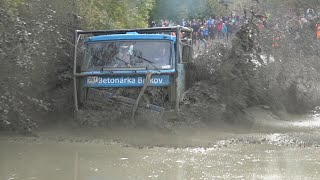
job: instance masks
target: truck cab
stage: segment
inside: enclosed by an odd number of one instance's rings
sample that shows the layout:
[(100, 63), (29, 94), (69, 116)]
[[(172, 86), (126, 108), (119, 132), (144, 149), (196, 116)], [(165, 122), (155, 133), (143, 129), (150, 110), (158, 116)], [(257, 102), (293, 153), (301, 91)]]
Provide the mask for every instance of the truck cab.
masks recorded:
[[(78, 111), (79, 107), (90, 97), (97, 97), (91, 94), (105, 92), (107, 95), (100, 97), (107, 99), (113, 97), (114, 89), (122, 88), (129, 89), (139, 89), (140, 93), (147, 88), (159, 88), (166, 89), (166, 99), (178, 109), (182, 94), (190, 87), (192, 79), (192, 48), (192, 29), (181, 27), (166, 27), (164, 28), (132, 29), (120, 30), (92, 31), (86, 31), (76, 30), (75, 35), (74, 74), (74, 94), (75, 110)], [(137, 104), (125, 97), (121, 99), (128, 103)], [(79, 56), (79, 49), (83, 49), (83, 56)]]

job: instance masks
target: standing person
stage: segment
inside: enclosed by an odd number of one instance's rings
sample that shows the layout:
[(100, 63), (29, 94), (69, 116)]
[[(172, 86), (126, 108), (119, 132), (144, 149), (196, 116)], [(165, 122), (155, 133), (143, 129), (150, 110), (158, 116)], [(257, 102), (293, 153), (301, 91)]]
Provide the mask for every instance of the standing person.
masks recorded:
[(186, 21), (185, 27), (189, 27), (190, 29), (191, 25), (191, 21), (187, 20), (189, 21)]
[(318, 22), (315, 26), (315, 34), (316, 32), (315, 36), (316, 34), (316, 39), (320, 40), (320, 22)]
[(211, 28), (209, 27), (213, 26), (213, 20), (210, 16), (209, 19), (207, 21), (208, 28)]
[(230, 37), (231, 38), (233, 31), (233, 26), (231, 22), (227, 22), (226, 27), (227, 25), (227, 41)]
[(202, 26), (199, 30), (199, 38), (198, 49), (199, 51), (200, 46), (200, 42), (203, 42), (205, 45), (205, 51), (207, 48), (207, 42), (205, 38), (204, 28)]
[(187, 22), (186, 21), (183, 17), (182, 22), (182, 26), (185, 27), (186, 27)]
[(151, 26), (153, 28), (157, 26), (158, 25), (154, 22), (156, 21), (152, 21)]
[(204, 27), (203, 28), (204, 33), (203, 31), (204, 35), (205, 40), (208, 40), (209, 36), (209, 28), (207, 24), (205, 23)]
[(279, 29), (278, 25), (276, 25), (273, 30), (272, 43), (272, 47), (274, 48), (278, 48), (280, 47), (281, 33)]
[(222, 30), (221, 30), (223, 38), (226, 39), (227, 37), (228, 29), (225, 23), (222, 23)]
[(164, 23), (163, 19), (161, 19), (159, 23), (158, 27), (163, 27)]
[(209, 30), (209, 34), (210, 40), (214, 40), (215, 38), (215, 26), (212, 25), (212, 26), (208, 28)]
[(195, 46), (197, 43), (199, 30), (200, 28), (200, 23), (199, 23), (194, 19), (192, 23), (191, 27), (193, 30), (193, 39)]
[(219, 39), (221, 39), (222, 33), (221, 35), (222, 31), (222, 21), (218, 21), (216, 27), (218, 38)]
[(209, 36), (212, 41), (214, 38), (214, 33), (215, 35), (214, 31), (215, 32), (214, 28), (215, 26), (214, 25), (215, 21), (214, 23), (214, 18), (210, 17), (207, 22), (208, 26)]

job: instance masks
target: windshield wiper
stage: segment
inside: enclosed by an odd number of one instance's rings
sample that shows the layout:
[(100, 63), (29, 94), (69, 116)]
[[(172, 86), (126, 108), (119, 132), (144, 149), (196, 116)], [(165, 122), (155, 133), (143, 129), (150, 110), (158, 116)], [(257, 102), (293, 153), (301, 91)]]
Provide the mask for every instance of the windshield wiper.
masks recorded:
[[(150, 65), (154, 67), (154, 68), (160, 72), (160, 69), (156, 66), (155, 66), (153, 61), (152, 63), (152, 61), (145, 58), (137, 55), (132, 55), (134, 56), (145, 61), (146, 62)], [(148, 70), (147, 67), (146, 69)]]
[[(135, 55), (132, 55), (146, 62), (152, 66), (158, 71), (161, 72), (159, 68), (155, 65), (153, 64), (155, 63), (143, 57)], [(116, 59), (124, 63), (129, 67), (132, 67), (129, 65), (131, 64), (127, 62), (120, 58), (116, 57), (113, 57)], [(102, 72), (104, 71), (104, 67), (102, 67), (101, 72)], [(146, 68), (147, 70), (149, 69), (147, 68)]]

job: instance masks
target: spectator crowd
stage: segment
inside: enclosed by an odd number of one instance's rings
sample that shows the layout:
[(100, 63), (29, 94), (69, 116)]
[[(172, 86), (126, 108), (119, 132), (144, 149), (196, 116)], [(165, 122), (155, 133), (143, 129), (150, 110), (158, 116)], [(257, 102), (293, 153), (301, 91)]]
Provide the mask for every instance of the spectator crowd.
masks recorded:
[(183, 19), (180, 21), (164, 20), (162, 19), (158, 22), (152, 21), (151, 26), (152, 27), (161, 27), (178, 26), (176, 25), (192, 28), (193, 30), (193, 40), (194, 44), (199, 46), (201, 42), (207, 47), (207, 41), (210, 40), (218, 39), (223, 40), (228, 40), (239, 27), (240, 23), (240, 17), (235, 15), (236, 14), (232, 14), (232, 15), (228, 17), (224, 16), (218, 17), (212, 17), (201, 19), (197, 18), (191, 19)]
[[(158, 22), (152, 21), (151, 27), (158, 27), (181, 26), (188, 27), (193, 29), (193, 42), (196, 44), (200, 44), (202, 41), (207, 47), (207, 40), (229, 40), (240, 27), (246, 20), (246, 15), (241, 17), (233, 13), (229, 16), (215, 16), (207, 18), (201, 19), (197, 18), (191, 19), (183, 19), (179, 21), (165, 20), (162, 19)], [(310, 27), (314, 30), (315, 34), (315, 38), (320, 39), (320, 12), (318, 15), (313, 9), (309, 8), (300, 16), (289, 16), (285, 17), (280, 20), (281, 24), (275, 23), (277, 18), (273, 17), (271, 18), (275, 22), (269, 23), (270, 15), (266, 15), (260, 16), (256, 24), (258, 30), (271, 29), (273, 34), (272, 38), (273, 42), (272, 47), (276, 47), (280, 46), (278, 41), (280, 41), (281, 37), (281, 33), (285, 33), (292, 34), (299, 36), (299, 34), (303, 34), (305, 28)]]
[(196, 37), (200, 38), (202, 35), (205, 40), (212, 39), (229, 39), (230, 37), (236, 30), (239, 26), (240, 17), (239, 16), (235, 16), (235, 14), (233, 14), (229, 17), (224, 16), (218, 17), (212, 17), (201, 19), (197, 19), (195, 18), (191, 20), (183, 19), (181, 21), (163, 20), (161, 19), (157, 24), (154, 20), (153, 22), (152, 20), (151, 27), (161, 27), (176, 26), (178, 25), (192, 28), (195, 36)]

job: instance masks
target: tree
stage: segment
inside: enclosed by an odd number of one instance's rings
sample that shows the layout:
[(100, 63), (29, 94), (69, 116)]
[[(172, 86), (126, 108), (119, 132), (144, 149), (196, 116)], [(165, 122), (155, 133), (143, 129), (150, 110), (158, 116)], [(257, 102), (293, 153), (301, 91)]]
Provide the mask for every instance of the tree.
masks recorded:
[(122, 28), (130, 28), (147, 27), (148, 24), (149, 12), (153, 7), (153, 0), (79, 0), (77, 6), (78, 4), (78, 10), (83, 22), (82, 27), (86, 29), (99, 29)]
[(197, 1), (191, 0), (156, 0), (155, 3), (155, 8), (152, 10), (151, 15), (151, 19), (154, 20), (166, 19), (175, 20), (180, 20), (184, 18), (203, 18), (214, 15), (222, 15), (224, 6), (220, 3), (219, 4), (219, 0), (201, 0)]

